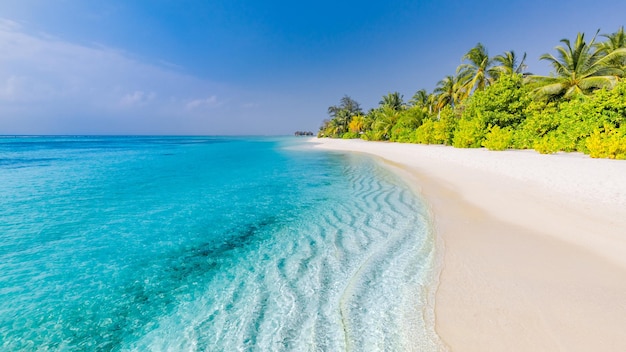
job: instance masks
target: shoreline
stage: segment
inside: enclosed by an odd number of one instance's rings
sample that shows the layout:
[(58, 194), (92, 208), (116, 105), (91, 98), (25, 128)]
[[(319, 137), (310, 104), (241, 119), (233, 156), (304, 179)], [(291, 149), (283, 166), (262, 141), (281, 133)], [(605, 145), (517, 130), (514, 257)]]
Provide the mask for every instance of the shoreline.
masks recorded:
[(626, 162), (602, 159), (592, 159), (577, 154), (543, 155), (527, 151), (492, 152), (480, 149), (460, 149), (438, 146), (314, 138), (315, 148), (372, 154), (392, 166), (426, 201), (433, 217), (438, 250), (443, 248), (441, 269), (435, 295), (435, 331), (451, 351), (520, 351), (543, 350), (584, 351), (592, 350), (619, 351), (626, 347), (626, 337), (621, 330), (626, 324), (626, 233)]

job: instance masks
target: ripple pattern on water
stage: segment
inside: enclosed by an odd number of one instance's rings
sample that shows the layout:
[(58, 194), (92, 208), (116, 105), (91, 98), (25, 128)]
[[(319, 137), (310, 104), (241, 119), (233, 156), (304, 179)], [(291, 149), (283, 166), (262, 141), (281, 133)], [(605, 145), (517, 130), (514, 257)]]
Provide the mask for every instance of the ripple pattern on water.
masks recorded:
[(229, 351), (435, 351), (442, 349), (434, 330), (432, 308), (428, 303), (434, 276), (434, 241), (424, 205), (400, 179), (366, 156), (280, 149), (286, 142), (195, 138), (82, 138), (77, 145), (69, 138), (47, 142), (36, 139), (0, 146), (0, 151), (16, 161), (10, 167), (0, 164), (1, 217), (0, 228), (0, 350)]
[[(231, 351), (238, 350), (340, 351), (383, 351), (438, 350), (440, 346), (432, 327), (433, 321), (425, 321), (423, 310), (431, 309), (425, 305), (433, 273), (434, 244), (424, 206), (400, 181), (379, 166), (363, 157), (351, 157), (343, 172), (349, 179), (351, 198), (326, 204), (319, 212), (279, 228), (272, 228), (274, 234), (253, 244), (242, 255), (237, 254), (224, 266), (222, 275), (209, 282), (193, 300), (179, 304), (176, 310), (159, 321), (159, 326), (134, 344), (131, 349), (142, 350), (148, 348), (193, 350), (211, 346), (211, 350)], [(185, 326), (185, 339), (177, 338), (178, 326)]]

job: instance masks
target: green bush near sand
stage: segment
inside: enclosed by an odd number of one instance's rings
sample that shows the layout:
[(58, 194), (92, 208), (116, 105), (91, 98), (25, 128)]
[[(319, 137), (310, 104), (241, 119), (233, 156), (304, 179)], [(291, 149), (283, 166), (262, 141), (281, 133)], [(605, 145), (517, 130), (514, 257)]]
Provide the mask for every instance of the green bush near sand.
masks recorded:
[[(491, 150), (520, 149), (534, 149), (541, 153), (552, 153), (560, 151), (585, 153), (595, 158), (626, 159), (626, 52), (626, 40), (615, 41), (626, 36), (623, 27), (614, 33), (604, 35), (606, 42), (596, 42), (596, 37), (586, 41), (584, 34), (579, 33), (574, 41), (562, 40), (563, 45), (557, 47), (557, 57), (545, 53), (540, 59), (549, 61), (555, 69), (550, 76), (537, 76), (526, 72), (525, 53), (521, 58), (511, 51), (493, 57), (489, 56), (485, 47), (479, 44), (465, 55), (456, 75), (447, 76), (430, 95), (421, 89), (406, 104), (400, 92), (385, 94), (377, 107), (363, 115), (357, 102), (346, 96), (341, 101), (341, 105), (328, 108), (332, 118), (323, 122), (318, 137), (355, 138), (411, 143), (452, 145), (459, 148), (476, 148), (485, 147)], [(615, 45), (604, 45), (610, 41)]]
[(492, 126), (486, 136), (485, 140), (481, 145), (485, 147), (490, 150), (496, 150), (501, 151), (507, 149), (512, 145), (514, 131), (509, 127), (501, 128), (498, 126)]

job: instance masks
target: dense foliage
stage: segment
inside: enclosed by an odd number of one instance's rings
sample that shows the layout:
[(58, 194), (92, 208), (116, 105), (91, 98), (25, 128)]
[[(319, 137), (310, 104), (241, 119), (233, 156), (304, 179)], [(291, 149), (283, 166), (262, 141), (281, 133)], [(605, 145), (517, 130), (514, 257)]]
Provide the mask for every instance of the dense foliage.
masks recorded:
[(430, 144), (443, 144), (463, 148), (485, 147), (492, 150), (519, 149), (534, 149), (542, 153), (553, 153), (559, 151), (574, 151), (586, 153), (593, 157), (626, 159), (626, 38), (623, 27), (613, 34), (603, 34), (604, 41), (597, 41), (597, 34), (588, 42), (580, 32), (573, 43), (564, 38), (556, 49), (557, 55), (543, 54), (540, 59), (550, 62), (554, 70), (548, 77), (526, 73), (525, 53), (520, 61), (513, 50), (491, 58), (485, 47), (480, 43), (466, 54), (455, 75), (449, 75), (440, 81), (432, 94), (420, 89), (407, 103), (398, 91), (383, 96), (377, 107), (364, 114), (359, 104), (347, 95), (342, 98), (339, 105), (328, 108), (331, 119), (325, 120), (318, 133), (318, 137), (348, 138)]

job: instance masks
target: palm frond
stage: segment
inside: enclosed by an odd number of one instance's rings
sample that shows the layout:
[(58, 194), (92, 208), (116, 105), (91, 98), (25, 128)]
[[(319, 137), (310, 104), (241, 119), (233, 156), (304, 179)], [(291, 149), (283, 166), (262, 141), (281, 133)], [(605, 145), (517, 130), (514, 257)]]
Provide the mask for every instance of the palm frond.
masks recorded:
[(553, 78), (548, 78), (550, 79), (546, 79), (545, 84), (542, 85), (533, 90), (533, 94), (538, 98), (549, 98), (553, 96), (557, 96), (562, 94), (567, 88), (567, 85), (563, 82), (557, 80)]
[(580, 80), (579, 87), (584, 91), (586, 91), (603, 88), (613, 88), (618, 81), (617, 77), (613, 76), (594, 76), (590, 77)]

